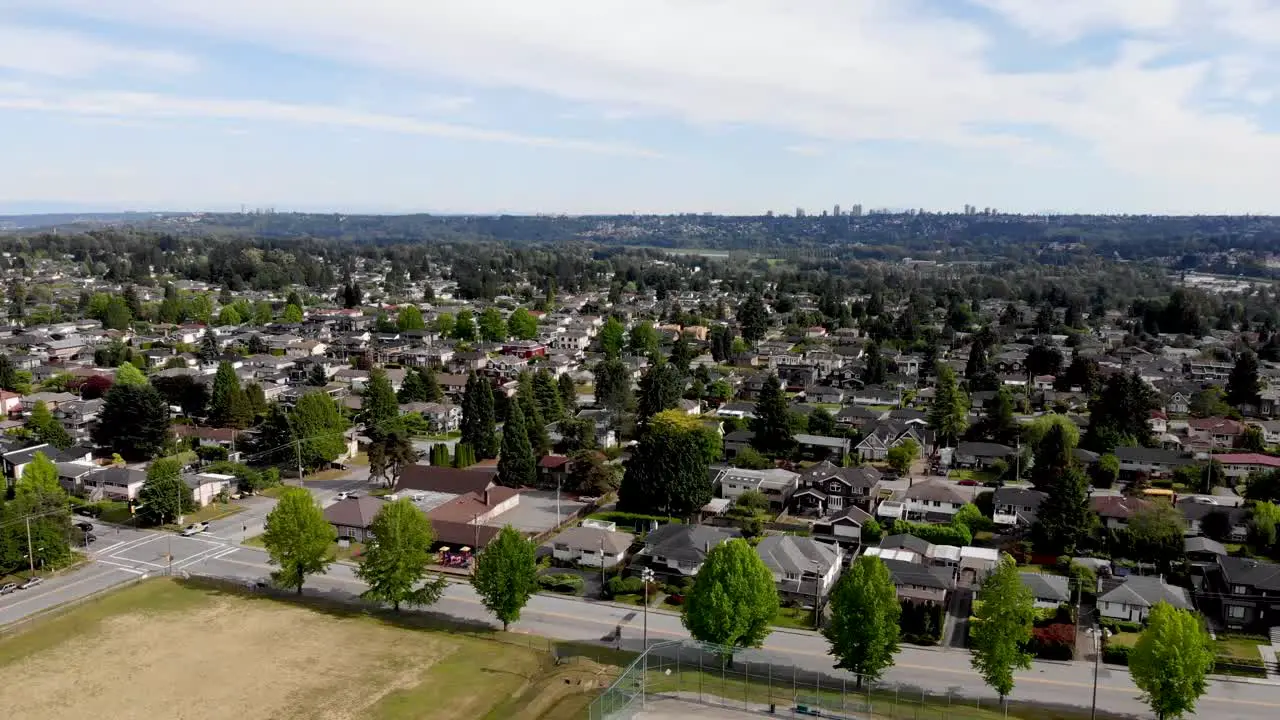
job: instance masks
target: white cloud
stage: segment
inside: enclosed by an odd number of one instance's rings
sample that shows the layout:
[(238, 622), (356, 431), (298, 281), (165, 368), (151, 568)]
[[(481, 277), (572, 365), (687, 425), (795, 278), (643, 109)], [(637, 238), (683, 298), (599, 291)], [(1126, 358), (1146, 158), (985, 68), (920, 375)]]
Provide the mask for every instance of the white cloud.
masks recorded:
[[(873, 140), (907, 141), (1000, 154), (1003, 159), (1070, 159), (1169, 193), (1174, 202), (1259, 202), (1280, 179), (1280, 139), (1247, 114), (1209, 111), (1199, 100), (1210, 82), (1235, 99), (1259, 102), (1270, 97), (1255, 75), (1280, 42), (1277, 4), (1251, 0), (976, 0), (1028, 34), (1048, 43), (1064, 43), (1094, 35), (1132, 38), (1114, 64), (1057, 71), (999, 72), (988, 62), (994, 36), (974, 21), (944, 16), (919, 0), (498, 0), (365, 0), (360, 3), (317, 3), (312, 0), (8, 0), (47, 10), (55, 9), (173, 32), (187, 32), (325, 59), (413, 79), (447, 78), (458, 85), (499, 91), (515, 89), (557, 97), (579, 115), (581, 104), (673, 118), (701, 126), (735, 124), (774, 127), (822, 142)], [(438, 130), (418, 120), (325, 109), (325, 123)], [(277, 120), (284, 112), (269, 102), (240, 107), (238, 116)], [(186, 102), (184, 113), (219, 112), (218, 107)], [(1200, 27), (1213, 27), (1214, 39), (1198, 37)], [(1223, 61), (1228, 46), (1238, 58)]]
[(82, 77), (105, 71), (134, 71), (169, 74), (190, 72), (197, 67), (196, 59), (184, 54), (168, 51), (134, 49), (106, 43), (77, 33), (39, 28), (0, 24), (0, 68), (28, 73), (64, 77)]
[(275, 102), (259, 100), (197, 98), (134, 92), (93, 92), (74, 94), (23, 93), (0, 96), (0, 109), (55, 113), (126, 120), (186, 118), (294, 123), (450, 138), (461, 140), (504, 143), (614, 155), (656, 157), (657, 153), (643, 148), (622, 144), (514, 133), (456, 124), (432, 122), (406, 116), (367, 112), (343, 107)]
[(809, 157), (818, 157), (824, 155), (826, 151), (822, 146), (811, 144), (793, 144), (784, 148), (787, 152), (798, 155)]

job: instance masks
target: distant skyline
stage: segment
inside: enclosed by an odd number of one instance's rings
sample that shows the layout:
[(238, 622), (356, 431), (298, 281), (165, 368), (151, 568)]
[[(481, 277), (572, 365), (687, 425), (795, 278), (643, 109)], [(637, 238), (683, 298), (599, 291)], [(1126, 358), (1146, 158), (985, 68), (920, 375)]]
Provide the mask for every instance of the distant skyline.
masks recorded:
[(418, 0), (364, 0), (359, 3), (293, 0), (0, 0), (0, 214), (130, 210), (239, 210), (241, 205), (289, 211), (579, 214), (712, 212), (720, 214), (819, 213), (836, 205), (959, 211), (967, 204), (1025, 213), (1280, 214), (1280, 0)]

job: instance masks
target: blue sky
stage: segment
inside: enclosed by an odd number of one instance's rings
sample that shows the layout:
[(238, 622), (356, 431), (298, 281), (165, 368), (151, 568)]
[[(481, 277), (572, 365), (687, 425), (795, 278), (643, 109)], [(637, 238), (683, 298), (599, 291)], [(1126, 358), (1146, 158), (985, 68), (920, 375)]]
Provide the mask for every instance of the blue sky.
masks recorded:
[(1280, 0), (360, 0), (0, 0), (0, 212), (81, 209), (236, 209), (246, 207), (353, 212), (760, 212), (845, 206), (957, 209), (966, 203), (1024, 212), (1280, 213), (1280, 121), (1275, 94), (1280, 57)]

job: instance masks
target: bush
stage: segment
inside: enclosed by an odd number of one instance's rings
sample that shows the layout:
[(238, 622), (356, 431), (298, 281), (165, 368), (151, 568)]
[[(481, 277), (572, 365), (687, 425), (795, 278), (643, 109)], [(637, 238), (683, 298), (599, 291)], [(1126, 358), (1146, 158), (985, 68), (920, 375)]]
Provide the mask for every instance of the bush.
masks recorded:
[(892, 534), (909, 534), (936, 545), (950, 545), (961, 547), (970, 545), (972, 541), (972, 535), (967, 527), (963, 525), (937, 525), (904, 521), (894, 521), (892, 528)]
[(1102, 619), (1100, 623), (1102, 627), (1110, 631), (1114, 634), (1125, 632), (1130, 633), (1141, 633), (1143, 629), (1143, 624), (1136, 622), (1122, 621), (1107, 619)]
[(620, 595), (639, 594), (644, 592), (644, 581), (639, 577), (630, 577), (614, 576), (607, 581), (605, 587), (605, 593), (607, 597), (612, 598)]
[(538, 577), (539, 586), (544, 589), (566, 594), (582, 594), (586, 583), (580, 576), (572, 574), (547, 574)]
[(1075, 628), (1072, 624), (1058, 623), (1034, 629), (1028, 650), (1041, 659), (1058, 660), (1070, 660), (1074, 658), (1075, 636)]
[(900, 630), (901, 638), (905, 641), (923, 645), (934, 645), (940, 641), (943, 627), (943, 607), (935, 604), (926, 604), (910, 601), (901, 601)]
[(590, 514), (588, 518), (604, 521), (613, 522), (620, 526), (629, 527), (638, 530), (647, 530), (650, 522), (655, 522), (660, 525), (667, 524), (682, 524), (682, 520), (678, 518), (617, 511), (607, 511)]
[(1225, 657), (1220, 656), (1215, 658), (1214, 671), (1221, 674), (1237, 676), (1267, 678), (1265, 662), (1260, 658)]
[(1102, 659), (1105, 663), (1128, 666), (1132, 648), (1128, 646), (1118, 645), (1109, 645), (1104, 647)]

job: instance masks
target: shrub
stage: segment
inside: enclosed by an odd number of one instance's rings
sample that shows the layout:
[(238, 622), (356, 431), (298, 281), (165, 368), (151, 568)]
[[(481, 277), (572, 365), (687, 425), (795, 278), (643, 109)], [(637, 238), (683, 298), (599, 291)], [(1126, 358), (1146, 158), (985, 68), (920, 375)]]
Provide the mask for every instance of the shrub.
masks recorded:
[(679, 524), (684, 522), (678, 518), (617, 511), (607, 511), (590, 514), (588, 518), (592, 519), (613, 522), (619, 525), (633, 528), (637, 530), (647, 530), (650, 522), (655, 522), (660, 525), (667, 524)]
[(547, 574), (538, 577), (539, 586), (544, 589), (567, 594), (580, 594), (585, 586), (584, 580), (579, 576), (572, 574)]
[(1070, 660), (1074, 657), (1075, 635), (1074, 626), (1070, 624), (1058, 623), (1034, 629), (1028, 650), (1041, 659), (1060, 660)]
[(1123, 632), (1134, 633), (1141, 633), (1143, 629), (1142, 624), (1137, 622), (1121, 621), (1108, 619), (1104, 619), (1100, 621), (1101, 626), (1115, 634)]
[(644, 590), (644, 583), (642, 579), (638, 577), (630, 577), (614, 576), (607, 581), (605, 587), (605, 592), (607, 596), (611, 598), (619, 595), (636, 594), (641, 594)]
[(1106, 663), (1119, 665), (1128, 666), (1129, 662), (1129, 658), (1132, 648), (1128, 646), (1118, 645), (1109, 645), (1104, 648), (1102, 660)]

